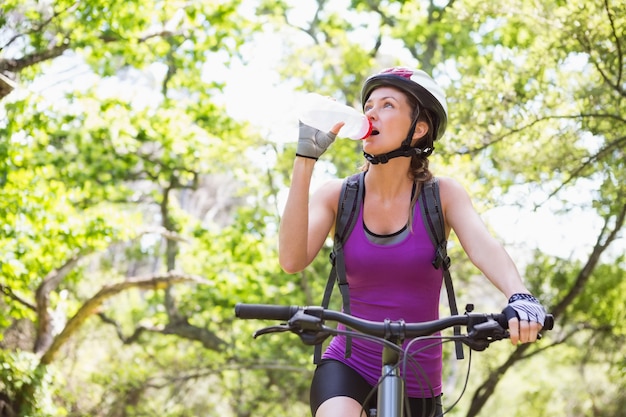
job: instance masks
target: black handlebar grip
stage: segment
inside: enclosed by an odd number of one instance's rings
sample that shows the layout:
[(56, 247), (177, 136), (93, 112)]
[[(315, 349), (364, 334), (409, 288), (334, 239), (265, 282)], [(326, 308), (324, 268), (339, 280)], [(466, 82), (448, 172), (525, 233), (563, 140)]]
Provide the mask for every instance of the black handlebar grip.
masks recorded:
[(552, 330), (554, 326), (554, 316), (551, 314), (547, 314), (545, 318), (544, 324), (542, 330)]
[(289, 320), (298, 310), (299, 306), (284, 306), (260, 304), (248, 304), (238, 303), (235, 307), (235, 313), (236, 317), (243, 319), (279, 320)]
[(508, 320), (507, 316), (503, 313), (498, 313), (500, 314), (493, 314), (492, 316), (495, 321), (504, 329), (508, 329)]

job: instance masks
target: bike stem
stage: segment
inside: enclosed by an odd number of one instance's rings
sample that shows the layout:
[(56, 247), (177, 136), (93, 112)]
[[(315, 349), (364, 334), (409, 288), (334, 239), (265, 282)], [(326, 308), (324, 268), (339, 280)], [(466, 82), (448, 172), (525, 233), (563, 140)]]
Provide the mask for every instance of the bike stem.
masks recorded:
[[(379, 381), (379, 385), (377, 397), (378, 408), (376, 417), (395, 417), (404, 415), (404, 380), (401, 376), (398, 364), (400, 360), (399, 352), (388, 345), (384, 345), (382, 357), (382, 373)], [(399, 346), (401, 345), (401, 339), (389, 340)]]

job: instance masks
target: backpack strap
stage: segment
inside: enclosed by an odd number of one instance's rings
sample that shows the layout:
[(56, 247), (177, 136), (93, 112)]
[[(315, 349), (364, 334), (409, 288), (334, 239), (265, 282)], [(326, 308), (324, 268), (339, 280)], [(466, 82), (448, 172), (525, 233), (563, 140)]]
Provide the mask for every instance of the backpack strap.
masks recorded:
[[(450, 265), (450, 259), (447, 253), (447, 241), (445, 235), (445, 226), (442, 209), (439, 190), (439, 183), (437, 177), (423, 184), (423, 188), (418, 197), (418, 202), (431, 240), (435, 246), (435, 256), (432, 262), (433, 266), (437, 269), (442, 269), (450, 310), (452, 315), (458, 315), (458, 310), (452, 280), (449, 269)], [(463, 346), (458, 339), (455, 343), (455, 347), (457, 359), (464, 359)], [(460, 326), (454, 326), (454, 335), (460, 335), (461, 331)]]
[[(335, 282), (337, 282), (342, 298), (343, 310), (346, 314), (351, 314), (347, 278), (345, 272), (345, 262), (343, 250), (343, 244), (354, 228), (363, 199), (364, 181), (365, 171), (351, 176), (347, 178), (343, 182), (339, 200), (335, 229), (333, 248), (330, 254), (330, 259), (332, 267), (327, 281), (322, 302), (322, 308), (328, 308)], [(321, 352), (322, 344), (316, 344), (314, 352), (314, 363), (317, 364), (321, 361)], [(347, 359), (351, 354), (351, 338), (347, 336), (345, 356)]]

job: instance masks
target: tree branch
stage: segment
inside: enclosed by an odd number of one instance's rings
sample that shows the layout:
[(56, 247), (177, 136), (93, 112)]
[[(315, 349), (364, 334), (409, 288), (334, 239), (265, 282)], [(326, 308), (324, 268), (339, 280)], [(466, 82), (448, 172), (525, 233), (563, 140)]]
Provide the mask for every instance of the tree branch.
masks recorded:
[(26, 68), (39, 63), (56, 58), (63, 54), (65, 51), (70, 49), (70, 45), (69, 40), (65, 39), (63, 44), (54, 46), (48, 49), (27, 55), (23, 56), (22, 58), (12, 59), (0, 59), (0, 71), (7, 71), (16, 73)]
[(173, 284), (185, 282), (194, 282), (200, 284), (208, 283), (203, 278), (191, 275), (184, 274), (173, 271), (167, 274), (147, 277), (137, 277), (118, 283), (104, 286), (91, 298), (84, 303), (75, 314), (67, 323), (63, 330), (56, 336), (50, 346), (41, 358), (40, 365), (47, 365), (51, 363), (61, 348), (79, 329), (86, 320), (97, 311), (104, 301), (124, 291), (131, 289), (164, 289)]
[(49, 310), (50, 293), (58, 288), (59, 284), (76, 265), (84, 254), (79, 252), (66, 261), (62, 266), (48, 273), (36, 290), (35, 294), (36, 304), (37, 319), (36, 338), (34, 346), (34, 353), (38, 354), (46, 350), (52, 342), (52, 330), (51, 323), (52, 319)]
[(4, 295), (13, 300), (18, 302), (18, 303), (23, 305), (27, 308), (33, 311), (37, 312), (37, 307), (33, 304), (21, 296), (17, 294), (13, 291), (11, 287), (5, 285), (0, 283), (0, 290)]
[[(610, 79), (610, 73), (604, 69), (610, 65), (605, 55), (601, 51), (596, 55), (593, 54), (595, 45), (588, 30), (581, 30), (574, 35), (578, 40), (584, 51), (592, 61), (592, 64), (598, 72), (606, 84), (612, 89), (616, 91), (621, 97), (626, 97), (626, 90), (622, 86), (622, 64), (623, 54), (621, 48), (621, 39), (616, 29), (614, 18), (613, 14), (607, 0), (604, 0), (604, 7), (611, 30), (612, 37), (615, 41), (615, 48), (617, 52), (617, 56), (615, 60), (617, 64), (617, 72), (615, 82)], [(602, 36), (602, 42), (605, 41), (604, 36)]]
[(620, 149), (624, 145), (626, 144), (626, 135), (614, 141), (609, 143), (594, 154), (589, 156), (585, 161), (583, 161), (579, 167), (569, 174), (568, 178), (561, 182), (561, 184), (548, 195), (547, 199), (552, 198), (568, 184), (574, 180), (593, 163), (601, 160), (606, 155), (610, 154), (614, 150)]
[[(617, 236), (618, 232), (622, 229), (626, 215), (626, 204), (619, 213), (611, 231), (606, 235), (610, 218), (606, 219), (605, 225), (597, 238), (597, 242), (587, 262), (579, 273), (577, 279), (568, 293), (562, 300), (553, 307), (552, 312), (556, 320), (583, 290), (598, 262), (601, 255), (613, 241)], [(499, 368), (491, 373), (475, 392), (467, 417), (472, 417), (477, 416), (486, 403), (488, 399), (493, 393), (502, 375), (518, 361), (531, 356), (524, 353), (532, 346), (529, 344), (519, 346)], [(567, 337), (571, 336), (580, 329), (575, 329)]]
[(575, 282), (570, 290), (563, 298), (560, 302), (555, 305), (552, 311), (555, 318), (563, 313), (565, 310), (583, 290), (585, 285), (588, 281), (599, 260), (601, 255), (616, 238), (619, 232), (623, 228), (626, 215), (626, 204), (621, 209), (616, 218), (612, 229), (606, 234), (612, 216), (606, 217), (604, 225), (597, 238), (596, 243), (586, 263), (580, 271)]
[(163, 327), (149, 327), (140, 325), (135, 328), (132, 334), (128, 337), (124, 335), (121, 325), (116, 321), (102, 313), (96, 314), (106, 323), (114, 327), (119, 338), (123, 344), (128, 345), (138, 342), (141, 335), (147, 332), (165, 335), (175, 335), (185, 339), (200, 342), (207, 350), (219, 351), (225, 346), (226, 342), (207, 329), (189, 324), (186, 318), (179, 318), (179, 322), (171, 322)]
[(0, 99), (1, 99), (11, 93), (16, 87), (16, 83), (1, 73), (0, 74)]
[(612, 119), (626, 124), (626, 119), (618, 115), (598, 113), (580, 113), (582, 114), (566, 115), (556, 115), (540, 117), (518, 128), (508, 130), (507, 132), (475, 148), (471, 149), (465, 148), (458, 152), (459, 155), (471, 155), (479, 153), (483, 151), (489, 147), (510, 137), (534, 126), (537, 124), (553, 120), (565, 119), (582, 120), (586, 118), (603, 118)]
[(107, 316), (103, 312), (97, 313), (98, 317), (104, 322), (113, 326), (115, 329), (119, 339), (121, 340), (123, 344), (128, 345), (136, 342), (144, 331), (148, 330), (146, 327), (141, 325), (136, 327), (132, 335), (128, 337), (124, 336), (124, 334), (121, 326), (118, 322)]

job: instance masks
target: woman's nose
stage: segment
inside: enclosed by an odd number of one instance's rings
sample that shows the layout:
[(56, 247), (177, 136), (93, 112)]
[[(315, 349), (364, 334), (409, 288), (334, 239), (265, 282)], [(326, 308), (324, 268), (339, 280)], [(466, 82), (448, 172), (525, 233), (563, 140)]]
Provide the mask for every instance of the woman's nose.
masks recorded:
[(374, 107), (369, 107), (364, 113), (366, 117), (370, 119), (374, 119), (376, 115), (376, 112)]

